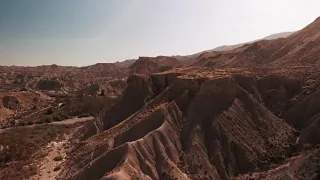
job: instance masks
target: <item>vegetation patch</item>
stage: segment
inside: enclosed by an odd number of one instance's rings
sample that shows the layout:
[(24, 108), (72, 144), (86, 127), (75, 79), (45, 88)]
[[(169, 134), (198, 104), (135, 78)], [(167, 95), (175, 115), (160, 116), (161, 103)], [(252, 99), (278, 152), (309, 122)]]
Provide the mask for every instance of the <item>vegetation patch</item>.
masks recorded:
[(56, 166), (53, 170), (54, 171), (59, 171), (61, 168), (61, 166), (60, 165)]
[(0, 180), (15, 179), (24, 179), (29, 177), (37, 173), (37, 169), (35, 164), (33, 162), (34, 159), (33, 154), (41, 149), (40, 148), (46, 145), (50, 142), (60, 137), (59, 135), (61, 135), (68, 131), (72, 126), (62, 125), (53, 125), (45, 124), (32, 127), (21, 127), (12, 129), (4, 132), (0, 134)]
[(61, 156), (57, 156), (52, 160), (57, 161), (62, 161), (63, 159), (63, 157)]

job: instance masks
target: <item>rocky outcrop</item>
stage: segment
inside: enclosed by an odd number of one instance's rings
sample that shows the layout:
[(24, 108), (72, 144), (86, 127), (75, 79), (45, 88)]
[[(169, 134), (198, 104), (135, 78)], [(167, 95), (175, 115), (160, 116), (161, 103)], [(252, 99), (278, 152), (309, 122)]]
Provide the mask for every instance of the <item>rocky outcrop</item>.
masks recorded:
[(289, 111), (288, 112), (285, 117), (287, 121), (299, 130), (301, 130), (300, 142), (303, 144), (319, 144), (320, 142), (319, 138), (314, 138), (319, 136), (320, 134), (320, 129), (319, 131), (320, 123), (320, 104), (318, 100), (320, 96), (320, 92), (319, 90), (312, 94), (301, 102), (296, 105)]
[(85, 139), (95, 134), (108, 129), (120, 123), (144, 106), (150, 99), (153, 94), (151, 81), (150, 77), (143, 75), (132, 75), (128, 77), (127, 83), (128, 85), (121, 96), (117, 99), (113, 105), (107, 109), (102, 111), (98, 118), (86, 127), (84, 128), (82, 133), (83, 139)]
[(295, 127), (298, 129), (302, 129), (306, 127), (307, 125), (308, 124), (313, 123), (309, 121), (314, 121), (318, 114), (320, 110), (320, 102), (317, 100), (320, 96), (320, 91), (317, 91), (295, 106), (287, 113), (285, 119)]
[(142, 74), (147, 74), (160, 72), (160, 66), (156, 63), (152, 61), (148, 58), (140, 57), (138, 60), (133, 63), (130, 67), (131, 71), (130, 71), (131, 73)]
[(100, 133), (86, 140), (85, 145), (76, 151), (85, 151), (85, 153), (74, 153), (74, 161), (70, 159), (70, 168), (66, 168), (60, 177), (70, 179), (129, 179), (134, 177), (141, 179), (228, 179), (239, 174), (266, 169), (270, 163), (280, 163), (289, 154), (290, 148), (297, 138), (294, 131), (286, 122), (276, 116), (264, 106), (259, 89), (258, 81), (251, 77), (234, 75), (221, 77), (193, 78), (178, 73), (166, 73), (149, 76), (133, 75), (128, 78), (128, 86), (121, 98), (111, 107), (103, 112), (100, 118), (93, 123), (85, 126), (87, 130), (93, 127), (100, 129), (92, 134)]
[(144, 74), (156, 73), (161, 72), (167, 71), (174, 68), (183, 67), (184, 65), (178, 61), (179, 60), (173, 57), (162, 56), (158, 56), (156, 57), (139, 57), (139, 59), (134, 62), (129, 68), (131, 69), (131, 73)]
[[(79, 172), (79, 175), (74, 177), (74, 179), (118, 179), (134, 177), (141, 179), (172, 179), (176, 178), (181, 179), (188, 179), (175, 164), (179, 161), (179, 151), (181, 151), (181, 147), (177, 145), (180, 140), (179, 138), (179, 134), (182, 124), (183, 117), (181, 112), (175, 103), (171, 103), (154, 111), (141, 122), (124, 133), (116, 137), (114, 146), (115, 148), (107, 153), (100, 156), (94, 161), (90, 168), (85, 168)], [(108, 163), (109, 167), (113, 163), (109, 163), (111, 155), (114, 159), (117, 155), (119, 159), (112, 162), (117, 162), (108, 170), (103, 164)], [(120, 154), (118, 151), (124, 152)], [(99, 169), (98, 173), (95, 169)], [(104, 166), (104, 169), (99, 167)]]
[[(286, 149), (294, 139), (293, 131), (285, 122), (274, 115), (256, 99), (244, 89), (238, 86), (236, 82), (231, 78), (223, 78), (205, 81), (192, 103), (188, 113), (183, 138), (186, 154), (193, 157), (193, 161), (197, 161), (204, 166), (205, 170), (211, 164), (216, 167), (221, 178), (226, 179), (241, 173), (253, 171), (264, 167), (264, 163), (273, 161), (285, 154)], [(198, 144), (200, 140), (204, 144)], [(192, 141), (197, 138), (198, 141)]]

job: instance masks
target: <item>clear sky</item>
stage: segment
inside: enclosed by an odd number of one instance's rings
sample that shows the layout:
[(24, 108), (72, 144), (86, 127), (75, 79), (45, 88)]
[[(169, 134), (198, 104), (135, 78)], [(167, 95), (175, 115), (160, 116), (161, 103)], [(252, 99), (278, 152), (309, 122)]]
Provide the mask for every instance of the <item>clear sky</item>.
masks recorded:
[(212, 49), (218, 46), (245, 42), (261, 38), (274, 33), (299, 30), (320, 16), (320, 0), (314, 0), (0, 0), (0, 65), (39, 65), (50, 64), (82, 66), (102, 62), (112, 62), (138, 58), (140, 56), (175, 55), (186, 55), (195, 53), (203, 50)]

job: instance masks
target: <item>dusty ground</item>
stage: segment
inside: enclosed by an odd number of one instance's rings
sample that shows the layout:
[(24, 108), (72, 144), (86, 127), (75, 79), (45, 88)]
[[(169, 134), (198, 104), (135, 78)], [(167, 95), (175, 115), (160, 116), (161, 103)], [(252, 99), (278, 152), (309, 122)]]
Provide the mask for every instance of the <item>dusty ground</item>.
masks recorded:
[(55, 140), (50, 142), (47, 146), (42, 149), (42, 153), (47, 154), (44, 158), (39, 164), (39, 172), (34, 176), (28, 179), (33, 180), (40, 180), (44, 179), (49, 180), (54, 180), (64, 166), (63, 164), (65, 160), (66, 156), (66, 153), (70, 147), (71, 146), (69, 141), (73, 134), (74, 133), (70, 133), (64, 135), (62, 140)]

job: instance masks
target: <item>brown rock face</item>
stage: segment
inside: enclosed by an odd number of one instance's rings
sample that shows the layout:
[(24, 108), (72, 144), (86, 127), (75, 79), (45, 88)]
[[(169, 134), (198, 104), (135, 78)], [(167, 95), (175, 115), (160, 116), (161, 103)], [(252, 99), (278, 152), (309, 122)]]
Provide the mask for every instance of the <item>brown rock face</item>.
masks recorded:
[(141, 57), (130, 66), (131, 72), (131, 73), (142, 74), (148, 74), (153, 73), (160, 72), (160, 66), (156, 63), (152, 61), (148, 58), (145, 58)]
[[(242, 173), (266, 169), (270, 163), (277, 163), (287, 156), (287, 152), (296, 139), (294, 131), (284, 120), (280, 119), (264, 106), (259, 89), (257, 81), (254, 77), (225, 76), (216, 78), (212, 77), (204, 78), (190, 78), (182, 74), (172, 74), (168, 73), (149, 76), (133, 75), (128, 78), (128, 86), (123, 95), (113, 106), (103, 112), (95, 123), (86, 125), (84, 129), (88, 131), (98, 127), (99, 131), (94, 131), (91, 135), (102, 132), (86, 140), (87, 144), (77, 150), (87, 152), (81, 155), (75, 152), (77, 163), (63, 172), (60, 177), (70, 179), (129, 179), (134, 177), (140, 179), (227, 179)], [(69, 164), (75, 164), (71, 159)], [(80, 158), (83, 163), (78, 163)]]
[(248, 179), (257, 180), (264, 179), (262, 180), (275, 179), (281, 179), (288, 180), (297, 178), (301, 179), (305, 179), (318, 180), (320, 176), (319, 169), (319, 163), (320, 153), (319, 149), (314, 149), (316, 150), (306, 152), (305, 154), (294, 157), (293, 157), (287, 162), (283, 164), (278, 167), (271, 169), (267, 171), (255, 173), (245, 174), (233, 179), (238, 180), (246, 180)]
[(320, 96), (320, 91), (316, 91), (316, 92), (312, 94), (301, 102), (299, 103), (295, 106), (287, 113), (285, 118), (299, 130), (302, 130), (300, 138), (300, 142), (303, 144), (319, 144), (320, 142), (319, 138), (314, 138), (319, 136), (320, 134), (320, 113), (319, 115), (320, 108), (320, 104), (318, 100)]
[(112, 106), (106, 110), (102, 112), (99, 118), (87, 126), (91, 128), (85, 128), (84, 131), (83, 138), (87, 138), (97, 133), (110, 128), (123, 121), (135, 112), (145, 105), (145, 103), (149, 101), (149, 99), (152, 94), (152, 88), (150, 84), (150, 77), (143, 75), (130, 75), (127, 81), (128, 85), (124, 92), (122, 96), (120, 96)]
[(126, 88), (121, 96), (110, 107), (103, 110), (98, 118), (84, 126), (79, 131), (83, 141), (71, 152), (63, 170), (59, 176), (59, 179), (217, 179), (319, 179), (319, 152), (320, 118), (319, 89), (320, 85), (319, 60), (319, 19), (303, 29), (285, 38), (268, 41), (264, 40), (243, 46), (230, 51), (220, 52), (208, 52), (200, 54), (196, 62), (187, 67), (179, 68), (179, 61), (162, 56), (153, 58), (141, 57), (130, 66), (131, 73), (138, 73), (129, 76)]
[(131, 71), (131, 73), (143, 74), (147, 74), (161, 72), (169, 70), (175, 68), (184, 66), (175, 58), (173, 57), (160, 56), (156, 56), (158, 57), (139, 57), (139, 59), (134, 62), (130, 67)]

